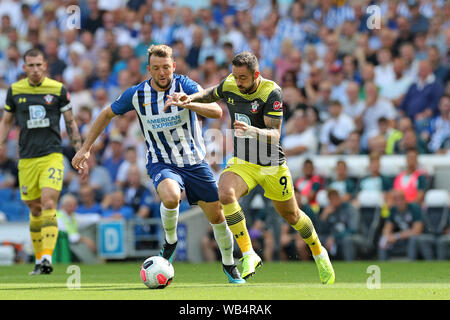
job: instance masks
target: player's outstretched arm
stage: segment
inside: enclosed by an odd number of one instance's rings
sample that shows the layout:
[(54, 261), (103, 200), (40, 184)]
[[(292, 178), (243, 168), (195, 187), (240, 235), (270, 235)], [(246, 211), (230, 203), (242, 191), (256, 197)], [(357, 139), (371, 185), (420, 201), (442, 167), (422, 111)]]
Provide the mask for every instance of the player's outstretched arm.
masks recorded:
[(106, 127), (115, 116), (115, 115), (110, 106), (105, 108), (104, 108), (94, 122), (92, 126), (87, 135), (86, 139), (80, 149), (72, 159), (72, 164), (75, 169), (79, 170), (80, 174), (87, 166), (87, 160), (89, 157), (92, 146), (98, 137), (104, 130)]
[(178, 106), (189, 109), (205, 117), (210, 118), (220, 118), (222, 115), (222, 110), (220, 106), (215, 102), (221, 99), (214, 94), (215, 87), (213, 87), (208, 89), (199, 91), (199, 92), (189, 95), (182, 93), (176, 93), (172, 96), (168, 96), (168, 98), (165, 104), (164, 111), (165, 111), (172, 105)]

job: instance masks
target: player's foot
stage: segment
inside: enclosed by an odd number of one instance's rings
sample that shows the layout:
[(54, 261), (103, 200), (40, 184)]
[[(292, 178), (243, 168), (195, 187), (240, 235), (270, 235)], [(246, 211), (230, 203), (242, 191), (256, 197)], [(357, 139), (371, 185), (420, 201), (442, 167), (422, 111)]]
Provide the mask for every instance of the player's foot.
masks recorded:
[(53, 269), (51, 262), (46, 259), (43, 259), (41, 263), (41, 267), (40, 269), (42, 274), (48, 274), (52, 273)]
[(255, 270), (262, 265), (262, 260), (256, 253), (253, 253), (245, 255), (239, 260), (242, 262), (243, 269), (242, 274), (242, 279), (246, 279), (254, 274), (255, 274)]
[(175, 251), (177, 244), (177, 242), (173, 243), (175, 244), (169, 244), (166, 239), (162, 249), (161, 250), (159, 255), (167, 260), (171, 263), (172, 263), (174, 257)]
[(237, 267), (235, 266), (237, 265), (224, 265), (223, 263), (223, 270), (226, 275), (228, 279), (229, 283), (237, 284), (241, 284), (247, 282), (243, 279), (242, 279)]
[(315, 256), (314, 257), (319, 273), (320, 281), (321, 279), (322, 284), (333, 284), (335, 281), (335, 275), (334, 270), (328, 255), (327, 250), (323, 247), (322, 246), (322, 251), (319, 255)]
[(34, 268), (30, 273), (29, 271), (29, 275), (38, 275), (42, 274), (41, 269), (41, 264), (35, 264)]

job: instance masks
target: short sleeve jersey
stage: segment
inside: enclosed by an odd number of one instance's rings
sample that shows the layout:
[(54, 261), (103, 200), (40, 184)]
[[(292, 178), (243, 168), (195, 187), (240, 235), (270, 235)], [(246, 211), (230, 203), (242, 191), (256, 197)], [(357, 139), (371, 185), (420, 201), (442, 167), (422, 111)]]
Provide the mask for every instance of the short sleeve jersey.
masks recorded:
[[(257, 89), (254, 93), (248, 94), (241, 93), (237, 86), (234, 76), (231, 74), (221, 82), (214, 91), (215, 95), (223, 100), (227, 105), (231, 119), (232, 125), (232, 129), (234, 129), (234, 121), (241, 121), (258, 128), (267, 128), (264, 121), (264, 116), (279, 119), (283, 119), (282, 100), (282, 92), (280, 87), (273, 81), (265, 79), (261, 77), (261, 81)], [(234, 151), (233, 156), (251, 163), (263, 166), (271, 166), (280, 165), (285, 162), (285, 156), (282, 148), (280, 142), (273, 144), (249, 136), (239, 137), (234, 134)]]
[(59, 123), (61, 115), (64, 112), (71, 109), (70, 98), (68, 92), (61, 82), (46, 78), (37, 86), (31, 86), (26, 78), (12, 84), (7, 93), (5, 106), (5, 110), (14, 114), (17, 124), (20, 128), (19, 145), (19, 158), (28, 158), (41, 157), (55, 152), (62, 153), (62, 149)]

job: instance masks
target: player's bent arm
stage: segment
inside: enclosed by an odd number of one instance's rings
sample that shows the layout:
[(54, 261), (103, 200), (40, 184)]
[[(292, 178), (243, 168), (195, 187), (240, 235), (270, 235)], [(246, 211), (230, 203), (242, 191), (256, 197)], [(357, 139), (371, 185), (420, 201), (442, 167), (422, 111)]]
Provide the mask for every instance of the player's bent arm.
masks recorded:
[(63, 111), (64, 120), (65, 118), (66, 130), (68, 135), (70, 139), (72, 145), (77, 152), (81, 149), (82, 143), (80, 134), (75, 119), (73, 115), (72, 110), (68, 110), (64, 112)]
[(84, 151), (89, 151), (92, 147), (96, 140), (104, 130), (106, 127), (116, 115), (112, 110), (111, 105), (102, 110), (92, 125), (83, 144), (81, 149)]
[(267, 116), (264, 116), (264, 122), (267, 128), (262, 129), (260, 128), (256, 128), (257, 130), (257, 135), (258, 139), (266, 139), (268, 143), (272, 143), (273, 144), (278, 143), (281, 137), (282, 118), (275, 118)]
[(11, 129), (14, 119), (14, 113), (9, 112), (4, 110), (3, 117), (0, 122), (0, 149), (6, 144), (8, 135)]
[(189, 95), (190, 100), (191, 102), (208, 103), (216, 102), (222, 99), (216, 95), (215, 92), (217, 86), (215, 86), (200, 91), (196, 93)]

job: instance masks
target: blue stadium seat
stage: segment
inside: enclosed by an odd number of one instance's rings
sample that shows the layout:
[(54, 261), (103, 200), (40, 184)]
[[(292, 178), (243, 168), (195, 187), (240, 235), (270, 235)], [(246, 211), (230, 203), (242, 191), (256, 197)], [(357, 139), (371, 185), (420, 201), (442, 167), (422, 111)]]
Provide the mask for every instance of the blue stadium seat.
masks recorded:
[(4, 202), (0, 203), (0, 211), (4, 212), (7, 216), (7, 220), (11, 222), (18, 221), (27, 221), (28, 219), (28, 211), (29, 213), (27, 206), (21, 202), (13, 201), (15, 202)]
[(13, 190), (9, 188), (2, 188), (4, 189), (0, 189), (0, 203), (3, 203), (11, 201), (13, 196)]

